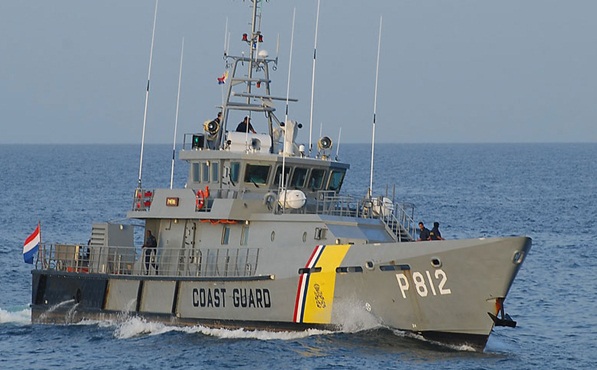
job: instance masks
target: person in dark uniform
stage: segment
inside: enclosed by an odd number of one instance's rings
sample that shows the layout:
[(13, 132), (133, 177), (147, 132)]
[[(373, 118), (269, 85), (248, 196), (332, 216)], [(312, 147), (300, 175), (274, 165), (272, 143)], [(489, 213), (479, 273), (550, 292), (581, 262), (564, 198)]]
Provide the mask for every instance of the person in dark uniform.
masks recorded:
[(423, 222), (419, 222), (418, 224), (420, 232), (420, 235), (417, 241), (423, 241), (430, 240), (430, 230), (425, 227)]
[(444, 240), (439, 229), (439, 222), (434, 222), (434, 225), (431, 231), (430, 232), (430, 240)]
[(244, 120), (238, 124), (237, 129), (236, 127), (236, 132), (247, 132), (247, 128), (248, 128), (248, 132), (255, 134), (256, 132), (251, 124), (250, 119), (248, 116), (245, 116)]
[[(145, 261), (146, 273), (145, 271), (146, 276), (149, 272), (150, 262), (156, 271), (156, 276), (158, 272), (158, 267), (155, 261), (157, 249), (157, 243), (156, 239), (152, 234), (151, 230), (146, 230), (146, 237), (145, 242), (142, 247), (144, 251)], [(155, 259), (152, 261), (152, 257)]]

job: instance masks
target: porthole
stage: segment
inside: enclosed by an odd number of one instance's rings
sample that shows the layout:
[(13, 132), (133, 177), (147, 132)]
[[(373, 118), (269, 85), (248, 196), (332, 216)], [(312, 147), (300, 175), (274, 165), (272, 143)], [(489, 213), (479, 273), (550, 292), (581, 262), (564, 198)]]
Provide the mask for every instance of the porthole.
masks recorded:
[(433, 257), (431, 260), (431, 265), (436, 268), (440, 268), (442, 265), (442, 263), (440, 259), (436, 257)]
[(271, 241), (273, 242), (275, 239), (275, 231), (272, 231), (271, 234)]
[(304, 232), (302, 237), (303, 243), (305, 243), (307, 239), (307, 232)]
[(372, 270), (373, 270), (374, 266), (374, 265), (373, 261), (366, 261), (365, 265), (367, 269)]

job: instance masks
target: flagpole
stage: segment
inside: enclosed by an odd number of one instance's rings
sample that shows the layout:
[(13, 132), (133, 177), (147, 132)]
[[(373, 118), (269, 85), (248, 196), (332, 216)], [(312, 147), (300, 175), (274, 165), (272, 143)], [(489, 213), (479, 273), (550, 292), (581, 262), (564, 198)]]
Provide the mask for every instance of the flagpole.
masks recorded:
[[(226, 17), (225, 29), (224, 40), (224, 60), (226, 61), (228, 54), (228, 17)], [(224, 105), (225, 96), (224, 93), (224, 85), (226, 84), (220, 84), (221, 85), (221, 100), (222, 108)], [(225, 62), (225, 67), (227, 63), (228, 62)]]
[(39, 220), (38, 219), (39, 237), (40, 239), (38, 251), (38, 257), (35, 265), (37, 269), (37, 261), (39, 261), (39, 255), (41, 249), (43, 254), (44, 251), (43, 250), (45, 249), (42, 242), (41, 224), (41, 221)]

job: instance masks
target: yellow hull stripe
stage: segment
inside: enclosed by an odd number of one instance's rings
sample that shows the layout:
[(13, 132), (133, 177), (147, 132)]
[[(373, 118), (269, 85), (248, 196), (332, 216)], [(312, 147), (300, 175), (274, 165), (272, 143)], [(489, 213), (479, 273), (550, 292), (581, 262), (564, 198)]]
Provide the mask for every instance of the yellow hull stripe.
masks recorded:
[(295, 315), (295, 322), (326, 324), (331, 323), (332, 312), (335, 290), (336, 268), (339, 267), (351, 246), (349, 245), (330, 245), (322, 247), (321, 245), (315, 248), (320, 248), (318, 255), (315, 260), (311, 260), (307, 262), (308, 272), (304, 274), (299, 280), (299, 285), (297, 295), (297, 306), (295, 310), (298, 315)]

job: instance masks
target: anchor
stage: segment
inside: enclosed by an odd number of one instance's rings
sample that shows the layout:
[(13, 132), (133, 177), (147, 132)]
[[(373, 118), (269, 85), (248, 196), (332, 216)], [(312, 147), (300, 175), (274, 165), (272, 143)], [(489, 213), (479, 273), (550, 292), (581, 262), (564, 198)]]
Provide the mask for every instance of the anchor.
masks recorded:
[(504, 298), (499, 298), (496, 300), (496, 304), (499, 305), (499, 315), (502, 317), (498, 317), (492, 313), (488, 312), (488, 314), (494, 322), (495, 326), (500, 326), (516, 328), (517, 322), (512, 319), (508, 314), (504, 312), (504, 307), (503, 302)]

